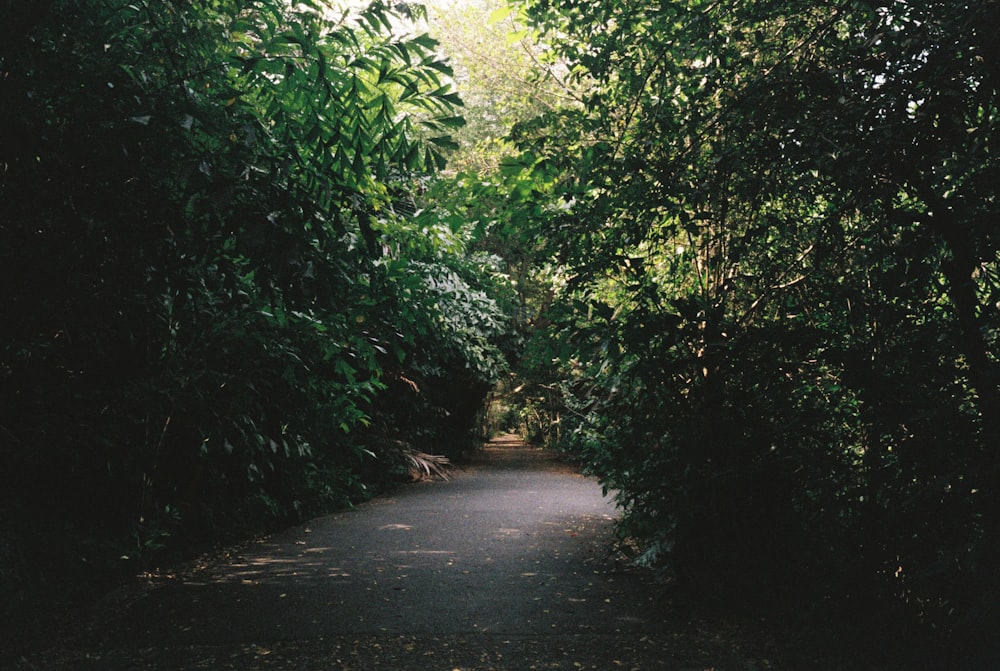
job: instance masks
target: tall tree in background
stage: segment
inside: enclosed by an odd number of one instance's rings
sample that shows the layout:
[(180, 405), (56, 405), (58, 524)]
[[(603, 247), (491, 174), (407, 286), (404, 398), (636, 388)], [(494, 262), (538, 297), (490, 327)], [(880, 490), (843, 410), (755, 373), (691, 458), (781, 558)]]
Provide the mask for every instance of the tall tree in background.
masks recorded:
[(428, 4), (428, 23), (430, 33), (441, 42), (441, 48), (454, 66), (456, 86), (462, 93), (466, 126), (454, 134), (461, 147), (451, 158), (449, 168), (457, 172), (476, 172), (485, 177), (496, 172), (502, 159), (510, 153), (505, 141), (511, 127), (515, 124), (572, 103), (576, 95), (568, 83), (568, 73), (558, 63), (546, 60), (546, 54), (537, 48), (521, 18), (501, 0), (439, 0)]
[[(517, 293), (507, 310), (513, 317), (512, 326), (517, 335), (513, 342), (521, 343), (549, 299), (552, 274), (558, 272), (542, 251), (535, 231), (524, 224), (536, 210), (549, 206), (535, 194), (543, 185), (533, 176), (522, 177), (518, 163), (510, 160), (518, 151), (508, 138), (511, 126), (564, 109), (581, 106), (585, 82), (571, 82), (568, 70), (552, 51), (543, 50), (525, 24), (526, 17), (499, 0), (439, 1), (428, 3), (428, 26), (455, 67), (455, 84), (462, 92), (466, 125), (453, 134), (459, 147), (450, 157), (448, 174), (432, 183), (421, 204), (441, 218), (468, 226), (470, 248), (487, 258), (507, 276)], [(492, 400), (507, 399), (491, 407), (516, 409), (509, 396), (512, 389), (518, 388), (517, 398), (537, 396), (535, 385), (522, 385), (520, 380), (510, 379), (491, 393)], [(542, 385), (550, 378), (540, 370), (535, 381)], [(500, 427), (488, 421), (487, 432)]]

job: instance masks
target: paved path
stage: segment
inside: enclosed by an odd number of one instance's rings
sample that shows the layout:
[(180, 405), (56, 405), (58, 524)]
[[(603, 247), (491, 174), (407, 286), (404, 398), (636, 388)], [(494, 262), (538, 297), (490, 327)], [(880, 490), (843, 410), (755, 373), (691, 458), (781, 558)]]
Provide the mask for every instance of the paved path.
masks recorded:
[[(585, 669), (744, 669), (767, 668), (734, 656), (732, 643), (707, 640), (699, 633), (678, 628), (658, 602), (657, 591), (639, 572), (622, 570), (610, 556), (614, 508), (594, 480), (582, 477), (547, 454), (508, 442), (489, 445), (478, 460), (448, 481), (417, 484), (348, 512), (321, 518), (246, 548), (181, 579), (166, 580), (89, 628), (86, 639), (62, 654), (62, 668), (109, 671), (120, 669), (472, 670)], [(31, 659), (24, 658), (20, 668), (31, 668)]]

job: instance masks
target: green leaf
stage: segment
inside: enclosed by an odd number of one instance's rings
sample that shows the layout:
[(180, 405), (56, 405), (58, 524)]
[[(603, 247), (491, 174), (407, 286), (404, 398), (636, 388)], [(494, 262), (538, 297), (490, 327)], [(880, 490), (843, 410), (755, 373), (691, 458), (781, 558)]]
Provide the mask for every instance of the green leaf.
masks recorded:
[(510, 5), (506, 5), (492, 11), (488, 18), (488, 24), (495, 24), (500, 22), (507, 18), (512, 13), (513, 9)]
[(448, 136), (428, 137), (428, 141), (434, 145), (441, 148), (454, 150), (459, 148), (459, 146), (450, 135)]
[(529, 31), (526, 29), (518, 31), (512, 32), (506, 36), (506, 45), (509, 46), (522, 41), (529, 35)]
[(450, 128), (460, 128), (467, 125), (466, 119), (462, 116), (447, 116), (445, 117), (435, 117), (433, 121), (438, 124)]

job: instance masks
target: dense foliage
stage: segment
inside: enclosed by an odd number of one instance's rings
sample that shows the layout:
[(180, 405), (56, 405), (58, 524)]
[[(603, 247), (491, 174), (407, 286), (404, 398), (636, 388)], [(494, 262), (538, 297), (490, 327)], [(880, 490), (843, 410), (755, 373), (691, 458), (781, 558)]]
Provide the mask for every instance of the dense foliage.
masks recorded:
[(425, 177), (443, 166), (461, 104), (433, 39), (412, 30), (420, 7), (378, 2), (354, 10), (334, 10), (319, 2), (217, 0), (202, 2), (60, 0), (40, 3), (5, 3), (0, 38), (0, 376), (0, 446), (0, 601), (12, 606), (22, 586), (70, 569), (141, 566), (165, 547), (192, 546), (225, 528), (257, 529), (364, 498), (373, 487), (406, 473), (408, 449), (451, 453), (464, 448), (480, 400), (505, 367), (512, 342), (505, 308), (513, 298), (495, 259), (472, 251), (462, 223), (439, 208), (420, 208)]
[(589, 87), (585, 106), (548, 114), (514, 129), (523, 155), (507, 170), (536, 185), (530, 207), (523, 207), (516, 187), (512, 201), (544, 252), (564, 269), (551, 277), (556, 298), (533, 345), (534, 412), (548, 415), (548, 436), (577, 453), (616, 495), (625, 512), (622, 533), (642, 540), (643, 558), (699, 594), (798, 608), (879, 597), (938, 627), (988, 633), (997, 621), (998, 489), (1000, 274), (998, 223), (1000, 64), (992, 28), (1000, 23), (996, 2), (706, 2), (695, 0), (665, 3), (527, 0), (519, 5), (546, 44)]
[(574, 92), (568, 87), (567, 74), (560, 63), (545, 62), (545, 55), (529, 37), (529, 32), (503, 0), (442, 0), (428, 5), (428, 26), (455, 70), (455, 81), (465, 104), (463, 115), (467, 123), (453, 134), (460, 148), (449, 157), (448, 170), (490, 178), (501, 160), (513, 151), (507, 136), (512, 125), (574, 102)]
[[(0, 441), (0, 597), (64, 567), (149, 562), (160, 548), (193, 545), (229, 526), (258, 528), (346, 504), (405, 471), (409, 449), (460, 452), (491, 387), (507, 413), (491, 421), (574, 453), (614, 492), (624, 512), (620, 534), (641, 547), (639, 558), (694, 595), (813, 613), (846, 605), (895, 604), (906, 617), (982, 639), (997, 623), (1000, 484), (1000, 239), (998, 226), (1000, 55), (991, 27), (1000, 25), (1000, 6), (994, 1), (888, 0), (884, 2), (521, 0), (507, 11), (479, 1), (429, 19), (418, 5), (381, 2), (341, 11), (324, 2), (54, 0), (6, 4), (0, 31)], [(462, 125), (453, 77), (476, 103), (455, 175), (436, 179)], [(419, 26), (433, 26), (462, 65), (457, 76)], [(505, 52), (479, 40), (516, 25)], [(494, 27), (469, 30), (490, 14)]]

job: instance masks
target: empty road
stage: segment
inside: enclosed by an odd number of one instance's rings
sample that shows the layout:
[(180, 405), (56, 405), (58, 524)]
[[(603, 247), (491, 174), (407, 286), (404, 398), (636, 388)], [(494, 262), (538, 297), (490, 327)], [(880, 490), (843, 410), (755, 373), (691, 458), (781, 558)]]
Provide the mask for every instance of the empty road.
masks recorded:
[(22, 657), (16, 668), (57, 668), (107, 671), (133, 669), (441, 670), (618, 669), (746, 669), (767, 668), (734, 652), (734, 644), (672, 622), (653, 583), (640, 572), (620, 567), (611, 554), (615, 509), (598, 484), (545, 453), (508, 440), (489, 444), (473, 464), (456, 471), (450, 480), (414, 484), (351, 511), (327, 516), (245, 547), (181, 577), (158, 579), (140, 595), (102, 610), (73, 644), (64, 644), (57, 655)]

